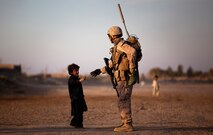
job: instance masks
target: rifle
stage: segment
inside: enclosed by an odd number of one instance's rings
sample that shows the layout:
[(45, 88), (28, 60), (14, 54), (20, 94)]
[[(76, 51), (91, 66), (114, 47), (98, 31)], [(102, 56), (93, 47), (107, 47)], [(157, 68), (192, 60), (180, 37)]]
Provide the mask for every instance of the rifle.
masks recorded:
[[(124, 18), (121, 8), (120, 4), (118, 4), (118, 8), (121, 16), (122, 21), (124, 25), (125, 30), (127, 34), (128, 38), (130, 38), (129, 31), (128, 33), (127, 29)], [(138, 62), (136, 62), (136, 72), (135, 70), (137, 78), (136, 82), (139, 83), (139, 73), (138, 66)]]
[(112, 71), (112, 69), (110, 69), (109, 64), (109, 59), (108, 58), (104, 58), (104, 61), (106, 66), (106, 70), (108, 74), (109, 76), (110, 74), (110, 79), (114, 89), (115, 89), (118, 97), (119, 97), (119, 94), (116, 88), (117, 84), (116, 79), (115, 81), (114, 75)]
[(124, 25), (125, 29), (126, 32), (128, 37), (130, 36), (127, 30), (127, 29), (124, 18), (121, 8), (120, 4), (118, 4), (118, 8), (121, 16), (122, 21)]

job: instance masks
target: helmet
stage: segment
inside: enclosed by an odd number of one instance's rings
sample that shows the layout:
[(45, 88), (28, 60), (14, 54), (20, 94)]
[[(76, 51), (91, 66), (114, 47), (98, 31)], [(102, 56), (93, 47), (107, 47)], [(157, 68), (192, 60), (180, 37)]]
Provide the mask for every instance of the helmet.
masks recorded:
[(120, 36), (121, 37), (122, 35), (122, 31), (120, 27), (116, 26), (111, 26), (113, 27), (110, 27), (107, 33), (108, 35), (113, 36)]

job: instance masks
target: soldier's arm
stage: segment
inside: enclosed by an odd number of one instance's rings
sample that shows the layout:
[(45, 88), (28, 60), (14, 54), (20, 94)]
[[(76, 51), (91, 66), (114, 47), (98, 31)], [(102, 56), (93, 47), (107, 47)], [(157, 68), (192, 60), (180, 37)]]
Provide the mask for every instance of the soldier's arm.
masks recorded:
[[(107, 72), (106, 66), (105, 66), (100, 69), (102, 74), (108, 73)], [(108, 61), (109, 65), (108, 64), (109, 68), (110, 68), (114, 67), (113, 66), (112, 60), (109, 59)]]
[(106, 72), (106, 67), (105, 66), (100, 69), (102, 74), (105, 74)]

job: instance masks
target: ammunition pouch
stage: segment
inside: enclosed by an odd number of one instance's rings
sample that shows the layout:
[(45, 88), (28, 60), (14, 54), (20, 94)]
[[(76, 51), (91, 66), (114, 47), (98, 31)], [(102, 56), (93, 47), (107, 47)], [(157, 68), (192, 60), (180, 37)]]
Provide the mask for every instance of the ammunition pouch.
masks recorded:
[[(114, 73), (114, 77), (118, 83), (120, 81), (124, 81), (128, 82), (130, 77), (129, 61), (127, 57), (127, 53), (126, 55), (123, 51), (117, 50), (117, 46), (114, 46), (113, 49), (110, 50), (113, 50), (111, 54), (112, 54), (112, 60)], [(123, 41), (118, 44), (124, 44), (124, 41)]]
[(126, 56), (124, 55), (123, 55), (120, 63), (118, 67), (118, 70), (125, 71), (129, 70), (129, 62)]
[(129, 80), (129, 78), (128, 71), (118, 70), (117, 69), (114, 73), (114, 76), (117, 82), (121, 81), (125, 81)]
[(132, 74), (131, 73), (129, 77), (128, 84), (129, 86), (134, 85), (137, 81), (137, 77), (136, 72), (135, 70)]

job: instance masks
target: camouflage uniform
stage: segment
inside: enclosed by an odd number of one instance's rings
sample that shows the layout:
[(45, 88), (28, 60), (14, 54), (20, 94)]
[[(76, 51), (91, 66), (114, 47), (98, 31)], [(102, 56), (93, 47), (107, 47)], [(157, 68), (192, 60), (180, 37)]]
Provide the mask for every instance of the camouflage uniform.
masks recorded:
[[(128, 123), (132, 124), (131, 107), (131, 97), (132, 93), (133, 85), (128, 85), (128, 82), (130, 70), (134, 71), (135, 67), (135, 60), (136, 58), (135, 53), (135, 49), (127, 44), (125, 42), (122, 38), (118, 38), (116, 42), (114, 43), (114, 47), (112, 53), (112, 58), (110, 62), (110, 68), (114, 69), (114, 76), (117, 82), (117, 88), (116, 86), (119, 95), (118, 100), (118, 108), (120, 113), (122, 124), (124, 124)], [(106, 68), (104, 67), (101, 69), (101, 73), (106, 73)], [(120, 60), (118, 60), (121, 56), (120, 63), (117, 62)]]
[(108, 31), (108, 36), (110, 40), (114, 45), (114, 46), (111, 50), (111, 54), (112, 54), (111, 58), (108, 62), (108, 67), (104, 67), (100, 69), (97, 69), (91, 72), (91, 75), (95, 77), (101, 73), (103, 74), (107, 73), (109, 67), (112, 71), (113, 69), (114, 77), (115, 79), (117, 84), (116, 88), (118, 93), (118, 108), (120, 113), (122, 124), (121, 126), (114, 129), (114, 131), (121, 132), (128, 131), (132, 131), (133, 129), (132, 123), (131, 108), (131, 99), (132, 91), (134, 83), (134, 80), (136, 68), (136, 50), (125, 41), (122, 37), (122, 30), (117, 26), (112, 26)]

